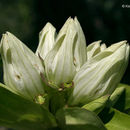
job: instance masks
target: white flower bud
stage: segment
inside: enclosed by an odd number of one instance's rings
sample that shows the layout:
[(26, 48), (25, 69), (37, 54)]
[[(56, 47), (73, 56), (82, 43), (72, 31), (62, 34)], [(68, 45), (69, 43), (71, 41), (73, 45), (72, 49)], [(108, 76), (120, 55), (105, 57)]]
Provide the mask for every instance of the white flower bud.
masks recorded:
[(45, 59), (45, 66), (47, 77), (49, 81), (55, 83), (53, 84), (59, 85), (62, 83), (68, 83), (72, 81), (74, 76), (76, 72), (86, 61), (86, 52), (85, 48), (86, 48), (84, 35), (81, 28), (79, 23), (76, 18), (74, 20), (70, 18), (69, 18), (64, 25), (60, 31), (56, 39), (56, 44), (55, 44), (53, 49), (50, 51)]
[(40, 33), (39, 36), (39, 43), (38, 47), (36, 51), (36, 55), (40, 55), (42, 58), (44, 60), (49, 51), (52, 49), (55, 43), (55, 41), (56, 29), (49, 23), (47, 23)]
[(81, 103), (82, 104), (87, 103), (102, 96), (107, 94), (111, 94), (115, 89), (117, 85), (120, 81), (124, 73), (128, 63), (129, 58), (129, 45), (125, 43), (127, 42), (125, 41), (123, 41), (116, 44), (114, 44), (108, 48), (103, 51), (102, 51), (90, 60), (84, 64), (74, 78), (74, 89), (71, 96), (69, 100), (69, 104), (73, 105)]
[(58, 39), (57, 42), (52, 50), (50, 51), (45, 59), (45, 66), (47, 77), (49, 81), (54, 82), (54, 84), (60, 85), (62, 83), (67, 82), (71, 82), (76, 72), (74, 62), (73, 63), (74, 59), (73, 53), (74, 53), (73, 47), (75, 43), (76, 35), (76, 30), (74, 28), (73, 20), (71, 19), (69, 19), (63, 27), (60, 32), (57, 38)]
[(3, 63), (4, 73), (4, 81), (6, 85), (7, 85), (9, 90), (14, 92), (19, 95), (20, 95), (25, 98), (33, 100), (35, 96), (39, 95), (40, 94), (44, 94), (44, 88), (42, 80), (40, 76), (40, 73), (44, 73), (44, 69), (39, 58), (26, 46), (19, 40), (13, 35), (11, 33), (7, 32), (7, 33), (3, 35), (0, 48)]

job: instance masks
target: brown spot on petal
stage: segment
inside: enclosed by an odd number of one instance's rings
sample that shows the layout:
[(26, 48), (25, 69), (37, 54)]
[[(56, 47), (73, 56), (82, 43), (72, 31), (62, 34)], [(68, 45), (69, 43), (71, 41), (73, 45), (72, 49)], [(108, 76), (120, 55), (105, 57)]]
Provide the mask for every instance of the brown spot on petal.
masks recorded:
[(20, 75), (16, 75), (16, 77), (17, 79), (21, 79)]
[(37, 69), (39, 69), (39, 66), (36, 64), (34, 64), (34, 67)]
[(75, 67), (76, 65), (76, 61), (75, 56), (73, 60)]
[(46, 78), (42, 72), (40, 74), (42, 80), (45, 84), (49, 86), (49, 84)]

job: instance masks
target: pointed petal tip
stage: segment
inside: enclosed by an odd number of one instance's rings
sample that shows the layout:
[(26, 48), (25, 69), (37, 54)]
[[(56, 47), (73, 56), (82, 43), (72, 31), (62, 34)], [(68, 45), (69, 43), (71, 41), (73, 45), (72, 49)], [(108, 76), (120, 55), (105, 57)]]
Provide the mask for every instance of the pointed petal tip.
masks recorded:
[(8, 36), (9, 35), (13, 35), (13, 34), (7, 31), (3, 34)]
[(101, 51), (104, 51), (107, 47), (105, 43), (102, 43), (100, 47)]
[(73, 18), (70, 16), (66, 21), (65, 23), (71, 21), (73, 21)]
[(49, 22), (47, 22), (45, 26), (53, 28), (56, 28)]
[(12, 37), (16, 38), (17, 37), (13, 34), (7, 31), (3, 34), (3, 37), (9, 39), (11, 37)]
[(114, 52), (120, 48), (120, 47), (125, 46), (126, 46), (127, 42), (126, 40), (122, 41), (121, 41), (113, 44), (106, 49), (108, 51)]
[(47, 31), (50, 29), (55, 29), (56, 30), (54, 26), (49, 22), (48, 21), (41, 31), (40, 34), (44, 31), (46, 30)]
[(101, 40), (97, 40), (101, 43), (103, 41)]
[(93, 42), (87, 46), (87, 50), (91, 50), (94, 46), (100, 46), (100, 43), (103, 41), (99, 40), (94, 42)]
[(78, 21), (78, 19), (76, 15), (74, 18), (75, 21)]
[(115, 44), (123, 45), (127, 43), (127, 40), (122, 40), (124, 41), (121, 41)]

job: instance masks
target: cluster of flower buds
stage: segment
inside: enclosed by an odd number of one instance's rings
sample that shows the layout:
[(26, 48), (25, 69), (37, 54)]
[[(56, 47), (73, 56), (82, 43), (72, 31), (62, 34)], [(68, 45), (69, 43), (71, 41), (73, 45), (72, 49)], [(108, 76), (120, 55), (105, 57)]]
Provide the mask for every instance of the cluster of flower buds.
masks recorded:
[[(111, 94), (115, 89), (117, 85), (120, 81), (126, 69), (128, 63), (129, 57), (129, 46), (127, 41), (122, 41), (114, 44), (107, 48), (105, 44), (101, 44), (100, 45), (101, 41), (94, 42), (86, 47), (85, 37), (79, 22), (78, 22), (77, 18), (68, 18), (68, 19), (61, 29), (57, 35), (56, 30), (50, 23), (47, 23), (40, 33), (39, 38), (39, 44), (35, 54), (24, 44), (13, 35), (11, 33), (7, 32), (3, 35), (0, 46), (0, 52), (2, 57), (4, 72), (4, 81), (7, 86), (7, 89), (17, 94), (30, 100), (34, 100), (36, 96), (45, 94), (45, 87), (51, 87), (55, 89), (59, 90), (62, 84), (71, 84), (73, 83), (73, 89), (70, 93), (68, 100), (68, 104), (71, 105), (84, 104), (96, 99), (102, 96), (107, 94)], [(46, 83), (43, 79), (43, 75), (46, 81)]]

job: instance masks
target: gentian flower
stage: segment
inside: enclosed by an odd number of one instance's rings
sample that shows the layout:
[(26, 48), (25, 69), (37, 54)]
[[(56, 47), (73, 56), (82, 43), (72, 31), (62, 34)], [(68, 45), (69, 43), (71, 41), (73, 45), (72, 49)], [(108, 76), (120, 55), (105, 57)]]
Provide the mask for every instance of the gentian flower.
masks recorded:
[[(100, 50), (97, 54), (89, 59), (81, 68), (76, 74), (73, 80), (74, 82), (74, 89), (69, 102), (74, 105), (75, 104), (81, 103), (82, 104), (87, 103), (100, 97), (107, 94), (112, 94), (112, 92), (113, 92), (120, 81), (125, 71), (126, 67), (128, 63), (129, 55), (129, 46), (126, 41), (124, 41), (114, 44), (107, 48), (102, 51), (101, 47)], [(92, 52), (93, 54), (93, 50), (92, 48)]]
[(1, 42), (0, 50), (2, 58), (4, 71), (4, 81), (7, 86), (9, 90), (28, 99), (29, 99), (33, 100), (35, 96), (39, 95), (40, 94), (44, 94), (44, 84), (40, 75), (40, 73), (44, 73), (44, 69), (40, 60), (31, 50), (15, 37), (15, 36), (8, 32), (5, 32), (7, 33), (3, 35)]
[(61, 90), (68, 89), (69, 84), (73, 84), (73, 87), (69, 94), (67, 103), (72, 106), (74, 105), (83, 104), (87, 103), (107, 94), (111, 94), (115, 89), (117, 85), (120, 81), (126, 69), (128, 63), (129, 57), (129, 46), (127, 41), (122, 41), (114, 44), (107, 48), (104, 42), (103, 44), (99, 41), (94, 42), (86, 47), (86, 42), (85, 37), (79, 22), (78, 22), (77, 18), (69, 18), (61, 29), (57, 35), (56, 30), (50, 23), (47, 23), (40, 33), (39, 38), (39, 44), (35, 54), (26, 46), (19, 40), (15, 36), (8, 32), (4, 34), (1, 41), (0, 52), (2, 57), (4, 70), (4, 81), (7, 86), (7, 89), (19, 95), (28, 99), (33, 100), (37, 96), (46, 94), (45, 87), (50, 87), (55, 90), (59, 91), (59, 88), (65, 87)]

